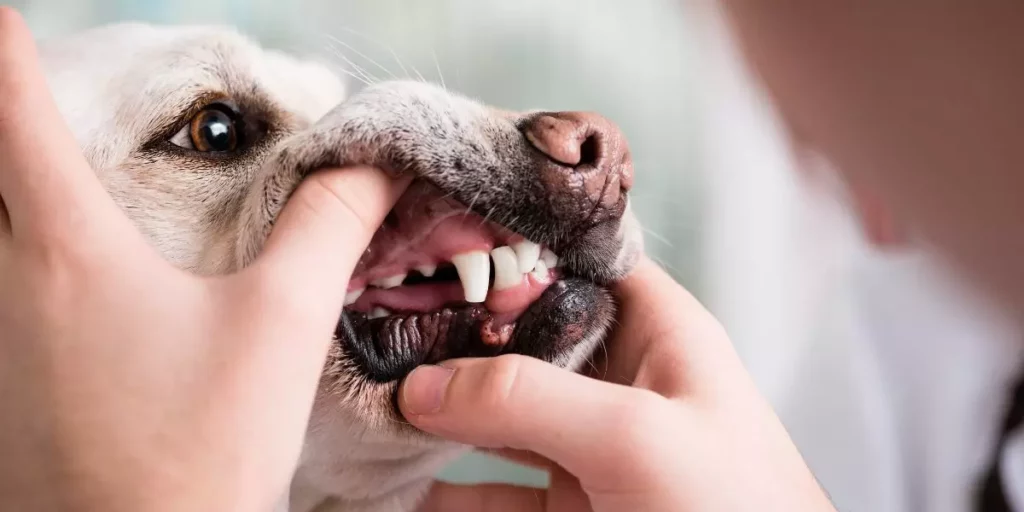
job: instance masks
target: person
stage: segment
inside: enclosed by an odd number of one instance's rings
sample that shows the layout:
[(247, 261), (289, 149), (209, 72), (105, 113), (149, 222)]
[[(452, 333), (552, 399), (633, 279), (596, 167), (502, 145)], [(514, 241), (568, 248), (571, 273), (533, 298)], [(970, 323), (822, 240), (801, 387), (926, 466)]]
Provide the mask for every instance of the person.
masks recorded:
[[(99, 188), (47, 96), (27, 30), (14, 11), (0, 7), (0, 193), (7, 212), (0, 223), (0, 403), (4, 408), (0, 433), (0, 492), (14, 509), (268, 509), (294, 466), (324, 347), (316, 344), (333, 320), (350, 267), (401, 187), (371, 169), (330, 170), (313, 176), (318, 185), (301, 188), (276, 226), (264, 255), (252, 268), (229, 278), (205, 279), (179, 273), (153, 255)], [(746, 373), (721, 326), (698, 302), (649, 260), (642, 260), (634, 273), (615, 287), (623, 309), (601, 375), (578, 376), (521, 356), (459, 360), (415, 369), (402, 384), (398, 405), (409, 422), (426, 431), (483, 447), (551, 471), (551, 486), (542, 493), (499, 485), (467, 486), (437, 484), (425, 504), (425, 510), (550, 510), (787, 510), (834, 510), (775, 415)], [(850, 182), (873, 191), (900, 219), (1016, 314), (1024, 312), (1024, 268), (1017, 261), (1024, 238), (1015, 234), (1024, 206), (1016, 197), (1024, 175), (1017, 171), (1022, 50), (1016, 25), (1024, 6), (1009, 1), (907, 7), (882, 0), (769, 4), (754, 0), (727, 0), (726, 5), (745, 51), (795, 135), (825, 153)], [(345, 253), (344, 265), (328, 278), (303, 276), (301, 268)], [(310, 346), (282, 346), (274, 335), (286, 326), (304, 325)], [(326, 249), (310, 242), (327, 238)]]

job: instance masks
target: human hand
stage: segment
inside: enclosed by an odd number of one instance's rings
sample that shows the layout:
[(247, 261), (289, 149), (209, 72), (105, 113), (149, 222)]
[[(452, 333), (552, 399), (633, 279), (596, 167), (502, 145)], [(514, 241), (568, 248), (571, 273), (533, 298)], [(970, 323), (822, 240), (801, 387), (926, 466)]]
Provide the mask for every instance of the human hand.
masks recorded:
[(512, 355), (489, 359), (451, 360), (438, 367), (420, 366), (403, 383), (398, 405), (413, 425), (430, 433), (494, 451), (551, 472), (550, 488), (541, 490), (494, 484), (470, 486), (436, 483), (422, 510), (427, 511), (667, 511), (830, 511), (834, 510), (801, 458), (778, 419), (756, 389), (717, 320), (655, 264), (644, 258), (632, 275), (615, 288), (622, 308), (616, 333), (610, 344), (601, 380), (568, 372), (534, 359)]
[(404, 185), (372, 169), (327, 170), (310, 176), (288, 202), (259, 260), (236, 275), (204, 278), (178, 270), (159, 256), (101, 187), (52, 101), (27, 27), (12, 9), (0, 7), (0, 214), (0, 454), (0, 495), (9, 510), (267, 510), (285, 493), (298, 458), (318, 380), (352, 269)]

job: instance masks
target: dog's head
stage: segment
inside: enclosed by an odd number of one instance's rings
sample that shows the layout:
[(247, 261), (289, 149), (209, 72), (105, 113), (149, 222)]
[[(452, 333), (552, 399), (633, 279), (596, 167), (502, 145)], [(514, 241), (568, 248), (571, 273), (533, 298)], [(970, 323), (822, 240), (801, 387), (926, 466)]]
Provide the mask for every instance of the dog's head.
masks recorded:
[(605, 287), (629, 271), (642, 247), (626, 196), (633, 180), (629, 149), (616, 127), (598, 115), (572, 112), (507, 113), (422, 82), (389, 82), (372, 85), (347, 99), (341, 81), (326, 68), (261, 49), (235, 33), (219, 28), (160, 28), (134, 24), (105, 27), (43, 45), (44, 62), (59, 104), (106, 189), (168, 260), (186, 269), (207, 274), (230, 272), (246, 265), (257, 255), (284, 203), (305, 175), (322, 167), (367, 164), (416, 178), (377, 233), (353, 275), (319, 393), (303, 463), (307, 486), (352, 502), (392, 492), (431, 472), (446, 444), (412, 430), (397, 414), (393, 401), (397, 381), (417, 365), (455, 357), (521, 353), (574, 370), (585, 362), (613, 319), (613, 302)]

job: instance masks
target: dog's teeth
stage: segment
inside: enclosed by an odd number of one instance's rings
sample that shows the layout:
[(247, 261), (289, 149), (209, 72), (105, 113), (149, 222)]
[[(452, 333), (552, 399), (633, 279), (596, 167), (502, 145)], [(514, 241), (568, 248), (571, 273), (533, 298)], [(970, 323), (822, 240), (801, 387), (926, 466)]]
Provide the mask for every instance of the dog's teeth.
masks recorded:
[(346, 294), (345, 299), (344, 305), (347, 306), (355, 303), (365, 290), (365, 288), (359, 289), (350, 291)]
[(435, 274), (437, 267), (436, 265), (422, 265), (415, 268), (419, 273), (425, 277), (431, 277)]
[(540, 258), (545, 264), (548, 269), (557, 267), (558, 261), (558, 256), (549, 249), (544, 249), (541, 253)]
[(392, 313), (388, 310), (382, 307), (375, 307), (367, 315), (368, 319), (373, 319), (386, 317), (391, 315)]
[(496, 290), (502, 290), (512, 288), (520, 284), (522, 281), (523, 274), (518, 271), (518, 262), (516, 253), (511, 247), (503, 246), (490, 251), (494, 266), (494, 279), (493, 288)]
[(549, 270), (547, 266), (543, 260), (537, 261), (536, 267), (532, 271), (534, 278), (541, 281), (546, 281), (549, 277)]
[(463, 287), (466, 301), (472, 303), (481, 303), (486, 300), (490, 270), (490, 258), (488, 253), (483, 251), (473, 251), (452, 256), (452, 262), (456, 269)]
[(408, 274), (398, 274), (391, 276), (377, 279), (371, 282), (371, 285), (377, 287), (386, 289), (393, 288), (400, 286)]
[(516, 254), (518, 263), (518, 269), (520, 274), (524, 274), (530, 272), (536, 265), (541, 253), (540, 245), (528, 240), (524, 240), (513, 245), (512, 247)]

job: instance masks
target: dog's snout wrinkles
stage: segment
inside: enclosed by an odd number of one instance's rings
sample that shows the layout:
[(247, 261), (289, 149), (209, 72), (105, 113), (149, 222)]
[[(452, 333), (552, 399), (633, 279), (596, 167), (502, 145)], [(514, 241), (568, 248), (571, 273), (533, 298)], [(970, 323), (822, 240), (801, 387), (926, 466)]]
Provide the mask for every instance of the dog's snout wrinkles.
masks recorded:
[(597, 114), (581, 112), (541, 113), (528, 121), (523, 128), (526, 139), (550, 161), (541, 166), (539, 176), (549, 195), (549, 199), (563, 218), (597, 222), (621, 216), (625, 206), (625, 194), (632, 187), (633, 171), (629, 148), (622, 133), (611, 121)]

